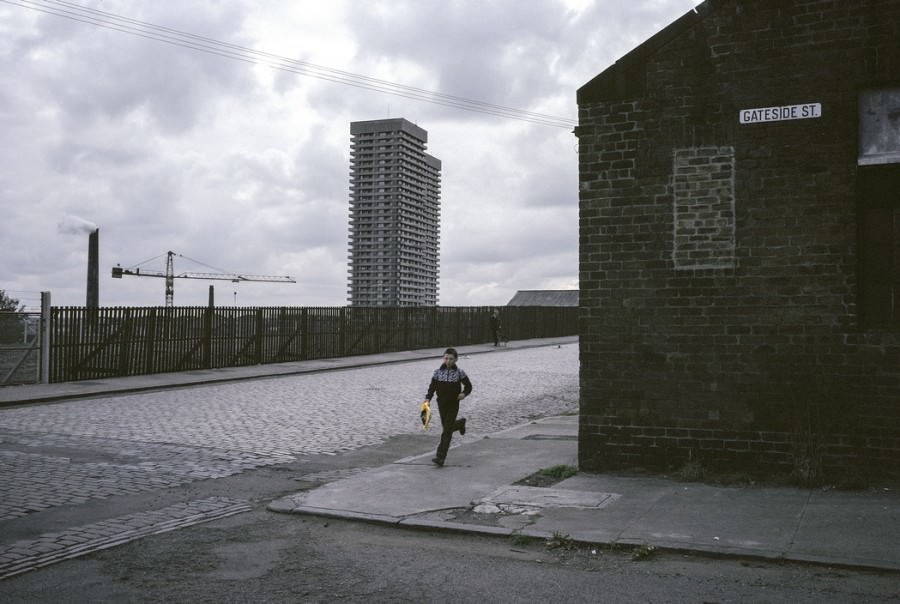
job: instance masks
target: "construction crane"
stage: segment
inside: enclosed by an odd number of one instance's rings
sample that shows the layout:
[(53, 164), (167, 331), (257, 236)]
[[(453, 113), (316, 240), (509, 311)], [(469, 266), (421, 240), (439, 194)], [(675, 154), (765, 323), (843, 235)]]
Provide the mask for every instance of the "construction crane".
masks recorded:
[(124, 276), (155, 277), (165, 279), (165, 307), (172, 307), (174, 296), (174, 278), (181, 278), (211, 280), (226, 280), (238, 283), (244, 281), (251, 282), (264, 282), (297, 283), (294, 279), (288, 276), (255, 275), (227, 273), (223, 271), (215, 273), (197, 272), (186, 272), (175, 275), (173, 258), (177, 255), (202, 265), (202, 263), (168, 250), (165, 271), (123, 268), (119, 265), (112, 268), (112, 278), (120, 278)]

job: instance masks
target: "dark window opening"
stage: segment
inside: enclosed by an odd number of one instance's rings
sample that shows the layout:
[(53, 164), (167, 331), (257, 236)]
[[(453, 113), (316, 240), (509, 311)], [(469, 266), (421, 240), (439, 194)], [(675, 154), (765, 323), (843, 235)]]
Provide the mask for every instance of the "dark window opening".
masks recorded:
[(900, 164), (890, 164), (875, 166), (859, 167), (859, 249), (860, 271), (858, 303), (861, 323), (866, 327), (900, 327)]

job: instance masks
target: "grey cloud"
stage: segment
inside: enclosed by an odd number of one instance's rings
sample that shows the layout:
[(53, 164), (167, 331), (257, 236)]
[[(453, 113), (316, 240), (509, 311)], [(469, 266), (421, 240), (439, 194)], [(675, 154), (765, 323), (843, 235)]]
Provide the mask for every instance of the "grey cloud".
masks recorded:
[(137, 147), (129, 148), (123, 145), (103, 144), (98, 141), (72, 140), (67, 139), (59, 142), (55, 147), (48, 148), (46, 158), (49, 166), (60, 172), (92, 172), (124, 169), (146, 159), (146, 149)]
[(671, 0), (663, 2), (656, 0), (636, 0), (627, 2), (613, 2), (597, 1), (590, 4), (578, 17), (571, 22), (569, 36), (574, 40), (578, 40), (579, 44), (566, 44), (561, 46), (561, 59), (568, 67), (570, 82), (574, 87), (579, 87), (606, 69), (619, 59), (680, 16), (692, 9), (699, 2), (691, 0)]
[[(210, 103), (221, 93), (236, 94), (253, 86), (245, 64), (162, 42), (48, 15), (39, 19), (40, 42), (30, 37), (26, 43), (30, 51), (24, 55), (30, 59), (23, 68), (35, 75), (27, 79), (39, 84), (65, 116), (66, 127), (89, 126), (99, 121), (120, 119), (135, 111), (142, 111), (166, 133), (176, 133), (196, 126), (208, 111)], [(219, 9), (203, 12), (206, 7), (195, 3), (166, 4), (163, 10), (160, 5), (145, 5), (151, 11), (145, 15), (140, 12), (144, 5), (129, 4), (122, 8), (123, 14), (178, 29), (207, 34), (211, 37), (233, 38), (243, 17), (243, 10)]]
[(342, 202), (346, 205), (349, 195), (349, 123), (347, 123), (347, 139), (339, 141), (345, 144), (338, 148), (327, 143), (323, 126), (312, 128), (309, 139), (296, 153), (294, 159), (297, 165), (298, 177), (297, 185), (306, 193), (315, 197), (332, 197), (338, 194)]
[(446, 258), (451, 261), (479, 264), (507, 261), (526, 264), (532, 259), (542, 257), (549, 253), (556, 253), (560, 250), (577, 251), (577, 233), (573, 219), (577, 217), (577, 208), (567, 213), (554, 209), (536, 210), (511, 207), (498, 214), (503, 217), (491, 221), (477, 214), (452, 231), (444, 248)]
[(435, 80), (434, 88), (447, 94), (522, 108), (534, 98), (559, 93), (551, 73), (552, 58), (560, 53), (558, 38), (567, 24), (561, 5), (547, 2), (494, 2), (486, 3), (372, 2), (352, 12), (350, 24), (359, 40), (360, 62), (390, 59), (404, 60), (428, 66), (429, 75)]

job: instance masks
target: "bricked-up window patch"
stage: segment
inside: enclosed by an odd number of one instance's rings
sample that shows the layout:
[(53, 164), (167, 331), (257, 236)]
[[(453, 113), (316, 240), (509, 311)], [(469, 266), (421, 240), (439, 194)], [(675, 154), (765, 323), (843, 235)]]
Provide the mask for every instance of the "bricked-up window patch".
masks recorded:
[(673, 260), (676, 270), (734, 268), (735, 261), (734, 148), (727, 147), (695, 147), (674, 150), (673, 165), (674, 234)]

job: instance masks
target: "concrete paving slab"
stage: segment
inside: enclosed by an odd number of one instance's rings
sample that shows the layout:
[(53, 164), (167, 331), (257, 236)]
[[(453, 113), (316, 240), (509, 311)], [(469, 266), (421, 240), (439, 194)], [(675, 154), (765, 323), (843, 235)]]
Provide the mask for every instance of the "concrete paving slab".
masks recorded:
[[(733, 489), (696, 485), (681, 487), (676, 485), (656, 501), (652, 508), (633, 518), (624, 528), (620, 536), (620, 541), (646, 543), (675, 548), (697, 548), (707, 551), (738, 553), (750, 555), (779, 555), (787, 550), (796, 531), (805, 501), (805, 494), (768, 489)], [(622, 505), (628, 505), (628, 496), (620, 500)]]
[(578, 415), (546, 418), (490, 434), (488, 438), (499, 439), (504, 438), (542, 440), (577, 440)]
[(595, 509), (593, 510), (604, 508), (619, 499), (621, 495), (613, 493), (607, 493), (592, 491), (582, 491), (566, 489), (511, 485), (502, 487), (484, 498), (482, 502), (486, 503), (543, 508), (553, 507)]
[(811, 494), (789, 552), (792, 558), (835, 564), (851, 561), (857, 565), (880, 567), (897, 565), (900, 560), (900, 500), (894, 493), (851, 493), (835, 491), (815, 491)]
[(556, 508), (547, 507), (540, 510), (541, 514), (525, 529), (521, 532), (526, 535), (537, 537), (548, 537), (555, 534), (567, 536), (578, 542), (596, 544), (614, 544), (625, 543), (621, 537), (622, 528), (620, 521), (608, 516), (609, 508), (598, 511), (585, 508), (576, 508), (572, 507)]

